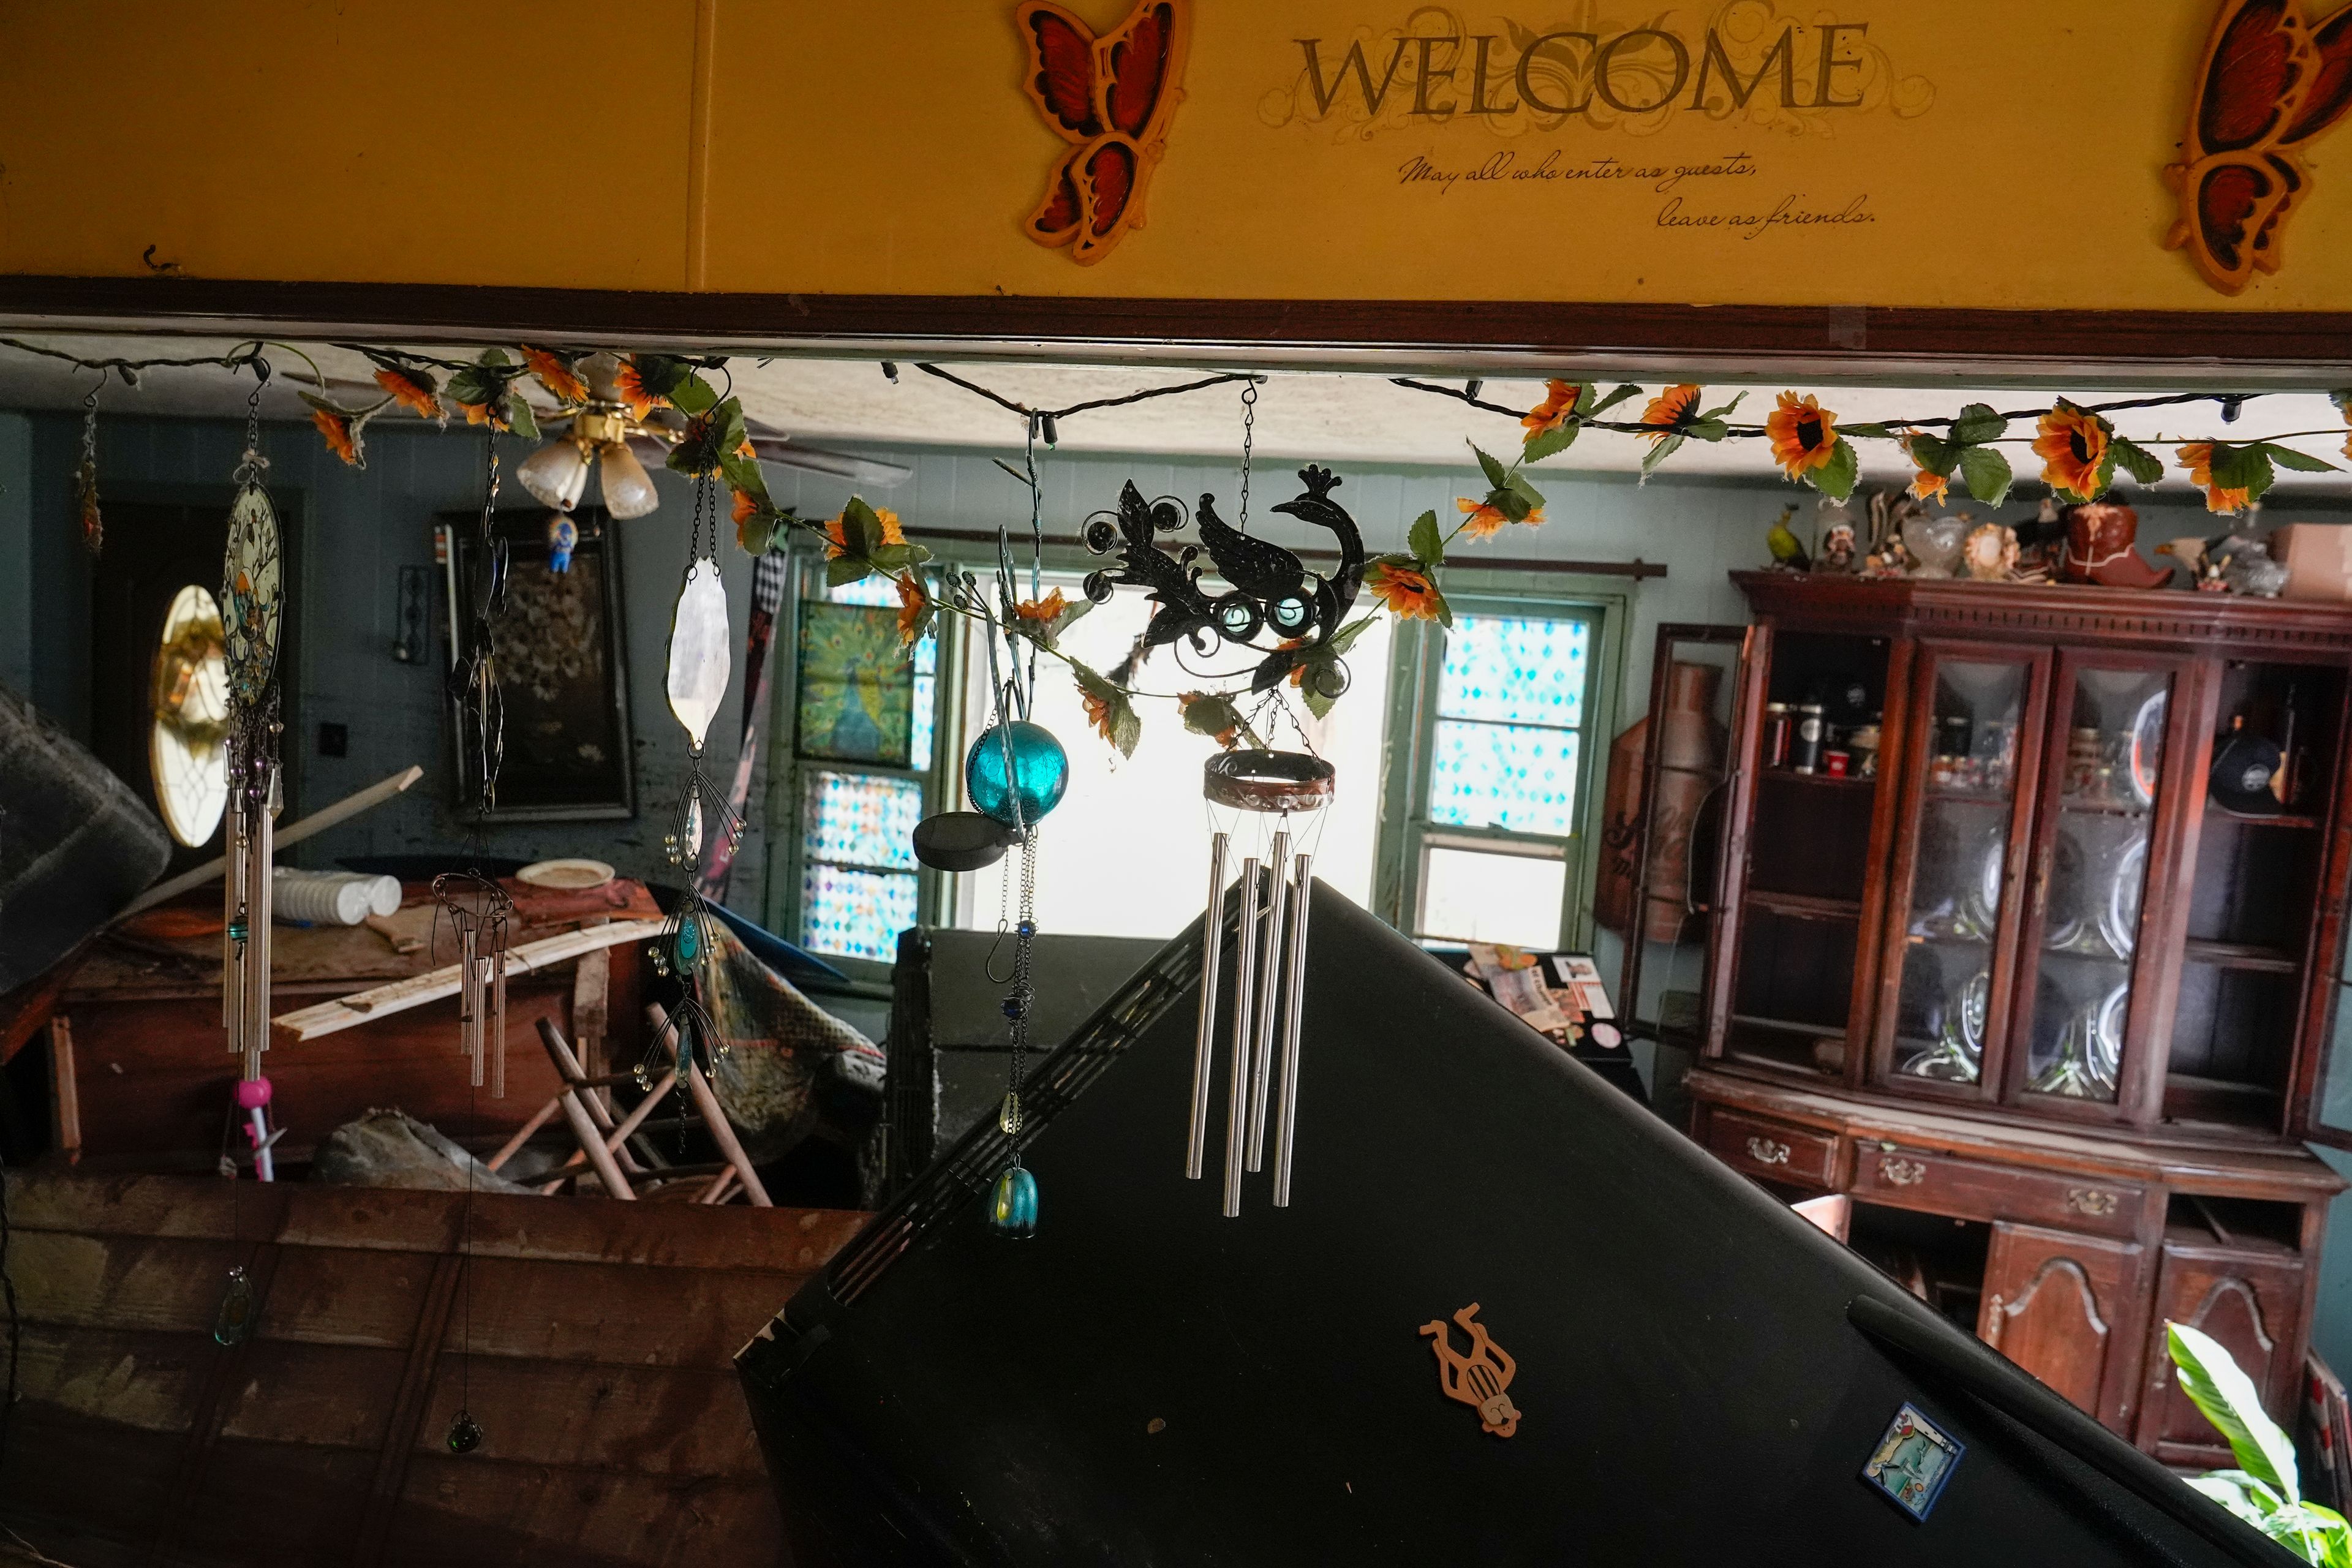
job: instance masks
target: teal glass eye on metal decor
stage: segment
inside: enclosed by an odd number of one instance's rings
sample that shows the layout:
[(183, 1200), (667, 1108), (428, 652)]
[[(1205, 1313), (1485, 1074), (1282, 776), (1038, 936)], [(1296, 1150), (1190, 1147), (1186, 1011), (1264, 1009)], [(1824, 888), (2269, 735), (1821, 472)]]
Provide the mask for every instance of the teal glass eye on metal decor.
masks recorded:
[[(1033, 826), (1063, 799), (1069, 779), (1069, 762), (1062, 746), (1048, 730), (1033, 722), (1017, 720), (991, 728), (975, 741), (965, 762), (965, 780), (973, 808), (1005, 826)], [(1008, 782), (1007, 752), (1012, 764)], [(1013, 811), (1017, 790), (1019, 812)]]
[(993, 1186), (988, 1217), (989, 1229), (999, 1237), (1017, 1239), (1034, 1237), (1038, 1215), (1038, 1189), (1034, 1176), (1024, 1168), (1016, 1164), (1002, 1173)]

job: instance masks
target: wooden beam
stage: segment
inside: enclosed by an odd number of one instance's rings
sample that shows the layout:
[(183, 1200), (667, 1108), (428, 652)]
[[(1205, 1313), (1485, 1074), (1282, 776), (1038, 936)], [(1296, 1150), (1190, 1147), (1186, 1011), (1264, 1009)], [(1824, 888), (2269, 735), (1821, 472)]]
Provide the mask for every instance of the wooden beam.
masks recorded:
[(68, 1015), (58, 1013), (50, 1017), (48, 1032), (51, 1058), (52, 1142), (68, 1164), (79, 1163), (82, 1140), (79, 1109), (77, 1068)]
[[(292, 1041), (310, 1040), (458, 994), (462, 965), (452, 964), (275, 1017), (273, 1029)], [(509, 974), (532, 973), (603, 949), (657, 934), (666, 923), (658, 919), (597, 924), (509, 949), (506, 958)]]

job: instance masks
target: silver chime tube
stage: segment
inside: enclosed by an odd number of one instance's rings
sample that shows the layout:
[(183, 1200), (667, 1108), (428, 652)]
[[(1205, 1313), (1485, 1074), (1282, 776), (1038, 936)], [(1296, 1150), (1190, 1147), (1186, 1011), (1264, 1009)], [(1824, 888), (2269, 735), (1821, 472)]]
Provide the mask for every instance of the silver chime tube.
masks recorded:
[(1299, 1064), (1304, 1004), (1305, 963), (1311, 891), (1309, 854), (1302, 853), (1296, 858), (1287, 950), (1287, 991), (1282, 1035), (1282, 1059), (1276, 1140), (1274, 1205), (1288, 1207), (1294, 1163)]
[(1264, 973), (1258, 987), (1248, 1122), (1247, 1169), (1254, 1173), (1263, 1169), (1265, 1141), (1266, 1116), (1278, 1002), (1283, 971), (1283, 936), (1286, 909), (1283, 875), (1288, 859), (1289, 836), (1286, 827), (1274, 833), (1268, 862), (1269, 888), (1264, 912), (1265, 930), (1263, 943)]
[[(504, 1099), (506, 1092), (506, 976), (502, 941), (488, 959), (492, 996), (490, 1026), (492, 1056), (491, 1091), (494, 1098)], [(499, 934), (503, 937), (502, 925)]]
[(243, 889), (245, 816), (241, 802), (241, 788), (231, 788), (225, 846), (227, 855), (224, 878), (223, 984), (223, 1025), (231, 1054), (243, 1054), (242, 1008), (244, 979), (238, 942), (234, 933)]
[(1223, 1215), (1232, 1218), (1240, 1214), (1246, 1109), (1250, 1071), (1260, 904), (1259, 861), (1252, 857), (1243, 859), (1241, 872), (1241, 902), (1231, 1055), (1231, 1074), (1224, 1164)]
[(246, 875), (248, 882), (246, 962), (250, 985), (243, 1023), (247, 1060), (257, 1072), (257, 1054), (268, 1047), (270, 1018), (272, 880), (274, 816), (279, 784), (278, 772), (273, 764), (248, 830), (252, 851), (247, 858)]
[(1186, 1178), (1199, 1180), (1203, 1173), (1207, 1120), (1212, 1085), (1215, 1005), (1218, 998), (1222, 949), (1222, 902), (1230, 835), (1217, 831), (1212, 840), (1208, 894), (1203, 922), (1203, 954), (1185, 1172)]

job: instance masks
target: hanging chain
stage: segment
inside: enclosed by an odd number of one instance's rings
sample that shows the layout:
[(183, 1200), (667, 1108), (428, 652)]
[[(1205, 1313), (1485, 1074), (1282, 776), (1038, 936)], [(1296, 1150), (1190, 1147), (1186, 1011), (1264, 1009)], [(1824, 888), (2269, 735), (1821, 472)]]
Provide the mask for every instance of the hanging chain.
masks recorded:
[(1244, 382), (1241, 398), (1244, 414), (1244, 443), (1240, 478), (1239, 528), (1245, 530), (1248, 524), (1254, 436), (1255, 410), (1258, 398), (1257, 382), (1254, 379)]
[(102, 552), (103, 529), (99, 498), (96, 446), (99, 395), (107, 381), (103, 372), (99, 381), (83, 398), (85, 416), (81, 436), (80, 458), (76, 474), (77, 509), (82, 527), (85, 546), (93, 557)]
[(269, 467), (268, 461), (260, 452), (259, 403), (271, 372), (268, 361), (257, 355), (250, 362), (257, 380), (248, 399), (245, 447), (240, 463), (233, 475), (233, 481), (240, 486), (260, 484)]
[(1014, 978), (1008, 1002), (1013, 1010), (1012, 1021), (1013, 1050), (1010, 1088), (1016, 1101), (1024, 1081), (1034, 992), (1032, 984), (1034, 940), (1036, 929), (1034, 919), (1034, 876), (1037, 834), (1033, 826), (1021, 847), (1019, 908), (1020, 921), (1015, 931)]

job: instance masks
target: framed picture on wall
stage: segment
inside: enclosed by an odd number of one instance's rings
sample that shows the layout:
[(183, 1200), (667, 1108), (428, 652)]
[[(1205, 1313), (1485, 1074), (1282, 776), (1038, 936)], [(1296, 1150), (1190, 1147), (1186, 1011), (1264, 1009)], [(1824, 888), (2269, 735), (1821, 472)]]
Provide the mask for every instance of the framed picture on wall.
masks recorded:
[[(565, 572), (553, 571), (548, 528), (556, 514), (536, 507), (499, 510), (493, 525), (508, 549), (506, 605), (492, 631), (502, 710), (502, 756), (490, 822), (612, 819), (634, 816), (635, 804), (621, 576), (613, 556), (611, 522), (602, 509), (583, 507), (570, 515), (579, 535)], [(443, 513), (436, 524), (436, 553), (444, 563), (447, 618), (444, 671), (451, 671), (486, 570), (477, 513)], [(460, 815), (468, 814), (482, 778), (481, 742), (454, 700), (448, 701)]]

